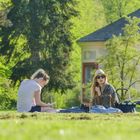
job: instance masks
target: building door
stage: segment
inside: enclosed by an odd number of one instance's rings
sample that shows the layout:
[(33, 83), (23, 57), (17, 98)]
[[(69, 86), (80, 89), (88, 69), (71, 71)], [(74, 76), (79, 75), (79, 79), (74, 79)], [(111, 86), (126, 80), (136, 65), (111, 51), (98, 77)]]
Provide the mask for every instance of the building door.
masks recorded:
[(92, 72), (96, 71), (94, 70), (98, 68), (98, 64), (94, 62), (89, 62), (91, 63), (83, 63), (82, 70), (82, 92), (81, 99), (81, 103), (85, 102), (83, 101), (89, 99), (90, 94), (91, 84), (94, 73)]
[(99, 68), (98, 67), (97, 63), (91, 62), (89, 63), (83, 63), (82, 77), (82, 83), (85, 84), (86, 84), (92, 81), (92, 78), (94, 73), (93, 73), (95, 69)]

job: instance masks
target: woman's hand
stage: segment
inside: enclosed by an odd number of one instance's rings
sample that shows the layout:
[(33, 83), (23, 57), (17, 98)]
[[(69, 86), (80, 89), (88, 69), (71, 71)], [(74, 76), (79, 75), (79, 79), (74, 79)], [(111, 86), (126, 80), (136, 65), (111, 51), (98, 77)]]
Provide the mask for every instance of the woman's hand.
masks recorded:
[(54, 107), (55, 103), (48, 103), (48, 105), (47, 103), (48, 107)]
[(99, 97), (101, 94), (100, 88), (99, 87), (95, 87), (95, 90), (97, 93)]

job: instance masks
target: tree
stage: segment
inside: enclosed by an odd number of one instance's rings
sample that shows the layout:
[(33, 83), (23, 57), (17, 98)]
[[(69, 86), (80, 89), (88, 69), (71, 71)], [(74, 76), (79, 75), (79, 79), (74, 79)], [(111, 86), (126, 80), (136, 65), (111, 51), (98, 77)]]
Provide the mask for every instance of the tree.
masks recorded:
[(140, 1), (138, 0), (128, 0), (130, 1), (126, 0), (101, 0), (102, 4), (104, 8), (104, 10), (106, 17), (107, 23), (111, 23), (116, 20), (123, 17), (124, 16), (128, 15), (127, 14), (132, 12), (138, 9), (140, 4)]
[[(129, 89), (134, 81), (138, 80), (138, 73), (140, 61), (139, 49), (138, 48), (140, 45), (140, 35), (139, 30), (140, 32), (140, 25), (139, 27), (140, 21), (140, 19), (133, 17), (131, 20), (130, 16), (128, 19), (127, 17), (128, 23), (129, 24), (126, 24), (123, 30), (123, 34), (118, 36), (114, 36), (106, 42), (106, 45), (107, 55), (100, 58), (100, 61), (103, 65), (110, 76), (109, 78), (113, 85), (117, 86), (115, 87), (125, 88)], [(127, 91), (121, 91), (121, 99), (124, 100), (126, 95)]]
[(95, 0), (76, 0), (77, 2), (77, 6), (75, 7), (78, 11), (79, 13), (77, 17), (72, 18), (73, 25), (74, 25), (71, 31), (74, 35), (75, 38), (74, 39), (73, 49), (71, 57), (71, 68), (76, 70), (77, 71), (77, 75), (74, 77), (76, 82), (81, 85), (81, 50), (81, 49), (76, 42), (77, 42), (78, 39), (98, 29), (102, 27), (106, 24), (106, 22), (104, 14), (103, 7), (99, 1)]
[(75, 72), (69, 70), (69, 66), (70, 62), (69, 59), (72, 49), (72, 35), (70, 31), (72, 24), (70, 20), (72, 17), (77, 16), (77, 12), (74, 8), (75, 3), (74, 0), (39, 0), (41, 1), (35, 0), (12, 0), (12, 6), (7, 16), (12, 23), (12, 27), (3, 27), (0, 36), (1, 36), (0, 49), (0, 54), (7, 57), (7, 63), (13, 63), (11, 79), (15, 81), (15, 82), (22, 79), (30, 76), (36, 69), (41, 68), (47, 69), (49, 74), (51, 78), (49, 85), (49, 89), (53, 89), (57, 90), (59, 89), (64, 90), (73, 86), (73, 82), (72, 78)]

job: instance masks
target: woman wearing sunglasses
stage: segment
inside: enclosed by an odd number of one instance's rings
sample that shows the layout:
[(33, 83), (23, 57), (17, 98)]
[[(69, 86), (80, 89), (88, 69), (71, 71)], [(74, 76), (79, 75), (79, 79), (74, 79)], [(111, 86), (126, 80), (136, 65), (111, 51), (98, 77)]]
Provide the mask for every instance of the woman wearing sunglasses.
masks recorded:
[(95, 72), (95, 76), (93, 77), (93, 81), (91, 89), (92, 105), (101, 105), (107, 108), (110, 107), (115, 107), (115, 103), (118, 103), (119, 101), (117, 95), (113, 86), (107, 82), (107, 77), (104, 71), (100, 69), (99, 69)]

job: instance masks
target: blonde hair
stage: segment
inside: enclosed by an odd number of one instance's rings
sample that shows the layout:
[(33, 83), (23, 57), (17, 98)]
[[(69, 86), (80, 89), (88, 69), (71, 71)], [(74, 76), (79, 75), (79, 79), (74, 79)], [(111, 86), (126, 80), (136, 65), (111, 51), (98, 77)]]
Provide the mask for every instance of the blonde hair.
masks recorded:
[(31, 79), (42, 79), (46, 81), (50, 79), (50, 78), (46, 72), (44, 72), (46, 71), (42, 69), (38, 69), (37, 71), (32, 74)]
[(102, 73), (98, 74), (94, 74), (96, 75), (93, 77), (91, 88), (91, 92), (92, 96), (95, 96), (97, 94), (95, 90), (95, 87), (100, 85), (99, 84), (97, 81), (97, 76), (102, 75), (106, 76), (105, 77), (105, 83), (107, 83), (107, 75), (104, 73), (100, 74)]

